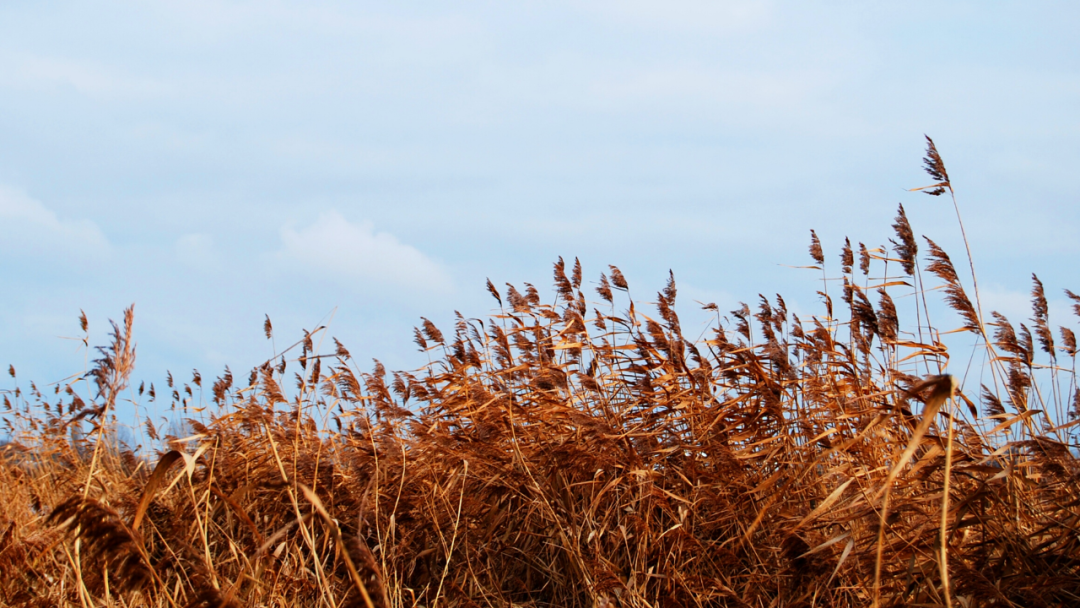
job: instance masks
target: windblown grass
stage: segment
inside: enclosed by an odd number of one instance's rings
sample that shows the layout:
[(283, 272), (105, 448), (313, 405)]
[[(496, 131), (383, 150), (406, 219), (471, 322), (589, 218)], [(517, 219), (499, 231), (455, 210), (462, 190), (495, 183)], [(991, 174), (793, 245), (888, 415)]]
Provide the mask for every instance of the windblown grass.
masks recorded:
[[(158, 454), (148, 460), (116, 446), (112, 410), (127, 391), (134, 365), (133, 314), (129, 308), (90, 375), (47, 393), (14, 391), (3, 398), (11, 441), (0, 463), (0, 604), (34, 606), (651, 606), (859, 606), (872, 605), (1049, 606), (1080, 603), (1080, 514), (1073, 432), (1078, 404), (1075, 333), (1061, 327), (1061, 346), (1055, 346), (1042, 282), (1035, 278), (1033, 331), (994, 312), (990, 323), (970, 301), (948, 255), (929, 239), (925, 270), (944, 284), (944, 302), (958, 313), (963, 330), (984, 339), (992, 385), (955, 387), (941, 333), (927, 323), (934, 286), (923, 283), (914, 233), (901, 207), (892, 252), (845, 243), (840, 256), (841, 304), (822, 292), (823, 314), (800, 320), (778, 295), (721, 316), (705, 340), (688, 340), (680, 326), (673, 275), (646, 313), (616, 266), (599, 276), (597, 303), (585, 292), (581, 265), (554, 264), (554, 303), (542, 303), (537, 288), (487, 285), (501, 312), (484, 319), (459, 318), (447, 334), (425, 319), (413, 338), (434, 362), (412, 372), (361, 371), (342, 344), (331, 354), (319, 353), (322, 327), (253, 372), (241, 387), (228, 371), (212, 384), (214, 410), (189, 438), (162, 437)], [(928, 164), (940, 177), (931, 194), (953, 189), (932, 141)], [(811, 259), (827, 278), (822, 243), (812, 234)], [(159, 431), (146, 422), (146, 434), (157, 441)]]

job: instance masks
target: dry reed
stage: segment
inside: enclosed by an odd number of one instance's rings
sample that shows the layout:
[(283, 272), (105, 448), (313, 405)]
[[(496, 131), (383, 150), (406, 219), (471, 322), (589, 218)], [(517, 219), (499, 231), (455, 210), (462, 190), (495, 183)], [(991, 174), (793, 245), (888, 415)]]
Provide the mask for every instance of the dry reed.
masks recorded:
[[(147, 460), (111, 442), (112, 410), (135, 365), (130, 309), (89, 375), (97, 390), (80, 398), (76, 384), (4, 395), (5, 421), (12, 436), (0, 461), (0, 604), (34, 606), (568, 606), (1053, 606), (1080, 603), (1080, 497), (1077, 493), (1075, 335), (1061, 327), (1063, 348), (1054, 346), (1042, 283), (1035, 279), (1035, 336), (1048, 361), (1039, 363), (1030, 331), (994, 313), (994, 343), (1005, 388), (962, 387), (953, 399), (953, 377), (933, 375), (949, 361), (940, 332), (903, 317), (929, 314), (911, 225), (901, 207), (894, 254), (859, 243), (859, 282), (850, 240), (841, 252), (846, 312), (825, 299), (826, 314), (800, 320), (780, 298), (759, 297), (756, 314), (745, 303), (723, 324), (720, 313), (708, 339), (691, 340), (681, 332), (674, 275), (655, 299), (655, 318), (632, 298), (626, 277), (613, 265), (599, 279), (595, 304), (582, 289), (582, 265), (554, 264), (554, 304), (542, 303), (537, 288), (486, 285), (500, 311), (482, 320), (462, 317), (446, 333), (424, 318), (413, 339), (433, 360), (420, 370), (389, 373), (379, 363), (364, 373), (337, 340), (332, 355), (318, 352), (321, 327), (257, 369), (238, 387), (228, 369), (213, 384), (209, 422), (190, 421), (191, 437), (164, 436), (147, 420), (145, 430), (161, 451)], [(944, 281), (944, 303), (960, 315), (964, 329), (982, 337), (984, 325), (944, 251), (928, 239), (928, 271)], [(927, 162), (940, 193), (952, 187), (932, 141)], [(173, 401), (186, 409), (193, 390), (170, 377)], [(1034, 403), (1063, 412), (1036, 427)], [(810, 256), (824, 274), (824, 251), (812, 231)], [(1039, 394), (1040, 373), (1056, 387), (1066, 377), (1069, 389)], [(1058, 350), (1073, 360), (1071, 370), (1058, 360)], [(890, 258), (904, 275), (888, 276)]]

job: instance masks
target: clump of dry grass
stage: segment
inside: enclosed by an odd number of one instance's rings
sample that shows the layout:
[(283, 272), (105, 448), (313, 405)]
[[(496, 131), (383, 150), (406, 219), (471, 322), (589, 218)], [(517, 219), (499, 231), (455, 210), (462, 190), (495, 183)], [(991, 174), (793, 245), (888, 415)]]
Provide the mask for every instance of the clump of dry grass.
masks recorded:
[[(0, 603), (18, 605), (278, 606), (621, 606), (1062, 605), (1080, 602), (1077, 481), (1080, 471), (1071, 435), (1076, 423), (1075, 336), (1062, 327), (1063, 355), (1074, 359), (1071, 371), (1057, 360), (1042, 284), (1036, 280), (1034, 328), (1047, 361), (1039, 362), (1030, 331), (994, 313), (990, 366), (1001, 386), (955, 387), (946, 370), (950, 351), (932, 326), (911, 224), (901, 208), (894, 253), (859, 244), (858, 277), (854, 250), (847, 240), (841, 253), (843, 308), (822, 292), (826, 314), (800, 320), (779, 296), (741, 307), (716, 323), (707, 339), (689, 340), (681, 329), (674, 275), (646, 313), (618, 267), (600, 275), (595, 303), (585, 292), (581, 265), (554, 264), (554, 302), (543, 303), (536, 287), (486, 284), (500, 311), (482, 320), (461, 316), (445, 332), (424, 318), (413, 339), (433, 360), (420, 370), (388, 373), (380, 363), (363, 373), (344, 346), (320, 353), (321, 327), (251, 373), (245, 386), (237, 386), (229, 369), (212, 384), (214, 411), (186, 438), (162, 437), (158, 454), (147, 461), (110, 443), (111, 411), (133, 372), (134, 348), (130, 310), (90, 376), (97, 390), (84, 398), (70, 386), (5, 396), (5, 421), (14, 437), (0, 463)], [(985, 324), (944, 252), (929, 240), (928, 272), (944, 281), (945, 303), (959, 314), (963, 330), (985, 337)], [(810, 256), (824, 274), (825, 253), (813, 232)], [(951, 192), (940, 156), (932, 145), (928, 161)], [(174, 402), (188, 406), (170, 374)]]

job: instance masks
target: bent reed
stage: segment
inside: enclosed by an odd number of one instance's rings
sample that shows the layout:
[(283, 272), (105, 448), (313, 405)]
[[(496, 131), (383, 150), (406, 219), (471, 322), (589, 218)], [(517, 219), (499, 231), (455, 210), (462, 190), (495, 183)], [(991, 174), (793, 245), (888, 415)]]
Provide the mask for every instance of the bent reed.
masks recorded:
[[(580, 262), (554, 264), (554, 303), (543, 303), (536, 287), (486, 284), (500, 311), (482, 320), (459, 316), (448, 334), (424, 318), (413, 339), (433, 360), (419, 371), (361, 371), (344, 345), (320, 354), (321, 327), (258, 368), (238, 387), (229, 369), (209, 387), (213, 403), (187, 437), (165, 436), (147, 419), (143, 429), (159, 450), (148, 458), (115, 441), (117, 403), (158, 398), (154, 387), (128, 390), (135, 361), (131, 308), (89, 374), (45, 391), (16, 389), (4, 395), (4, 420), (11, 438), (0, 457), (0, 604), (18, 606), (361, 606), (365, 607), (508, 606), (612, 607), (619, 606), (1056, 606), (1080, 603), (1080, 470), (1074, 437), (1080, 400), (1075, 374), (1076, 340), (1071, 328), (1051, 329), (1044, 285), (1035, 276), (1031, 329), (972, 303), (948, 254), (927, 238), (927, 259), (901, 206), (890, 250), (843, 243), (839, 276), (828, 276), (820, 239), (812, 232), (812, 268), (822, 271), (823, 314), (800, 320), (778, 294), (724, 315), (711, 303), (717, 321), (703, 340), (685, 338), (676, 309), (677, 289), (673, 274), (646, 314), (616, 266), (600, 275), (594, 303), (584, 289)], [(979, 347), (958, 360), (983, 359), (985, 384), (952, 375), (943, 333), (928, 323), (937, 288)], [(928, 138), (929, 194), (954, 194), (939, 154)], [(173, 407), (189, 412), (198, 372), (183, 390), (169, 378)], [(835, 304), (824, 284), (843, 283)], [(1080, 297), (1066, 290), (1078, 314)]]

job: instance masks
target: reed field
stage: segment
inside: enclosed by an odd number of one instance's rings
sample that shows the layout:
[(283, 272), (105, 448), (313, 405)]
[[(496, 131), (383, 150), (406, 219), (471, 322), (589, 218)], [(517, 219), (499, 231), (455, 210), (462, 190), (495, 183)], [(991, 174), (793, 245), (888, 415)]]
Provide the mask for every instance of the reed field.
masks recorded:
[[(146, 386), (135, 379), (134, 311), (128, 308), (88, 373), (42, 388), (16, 376), (3, 396), (3, 420), (10, 439), (0, 457), (0, 604), (11, 606), (131, 606), (518, 607), (1047, 606), (1080, 605), (1080, 464), (1075, 447), (1080, 400), (1075, 371), (1074, 318), (1050, 320), (1045, 286), (1033, 275), (1031, 318), (1018, 322), (981, 306), (970, 250), (955, 258), (915, 232), (900, 206), (888, 250), (845, 241), (829, 253), (811, 232), (810, 271), (822, 277), (818, 314), (800, 319), (777, 294), (730, 312), (706, 305), (717, 318), (705, 336), (684, 335), (676, 309), (700, 304), (678, 301), (674, 275), (656, 296), (635, 300), (621, 271), (612, 265), (586, 286), (580, 263), (554, 263), (554, 300), (547, 304), (533, 285), (487, 286), (500, 313), (440, 328), (423, 318), (412, 339), (432, 362), (417, 371), (393, 372), (358, 361), (322, 327), (296, 337), (297, 343), (248, 373)], [(153, 447), (136, 452), (117, 439), (117, 409), (131, 401), (142, 414), (138, 431)], [(945, 166), (929, 138), (926, 165), (938, 204), (957, 204)], [(168, 407), (190, 418), (188, 436), (171, 436), (145, 416)], [(958, 328), (969, 348), (948, 350), (949, 332)], [(208, 407), (197, 417), (191, 395), (203, 389)], [(1080, 297), (1058, 285), (1080, 317)]]

